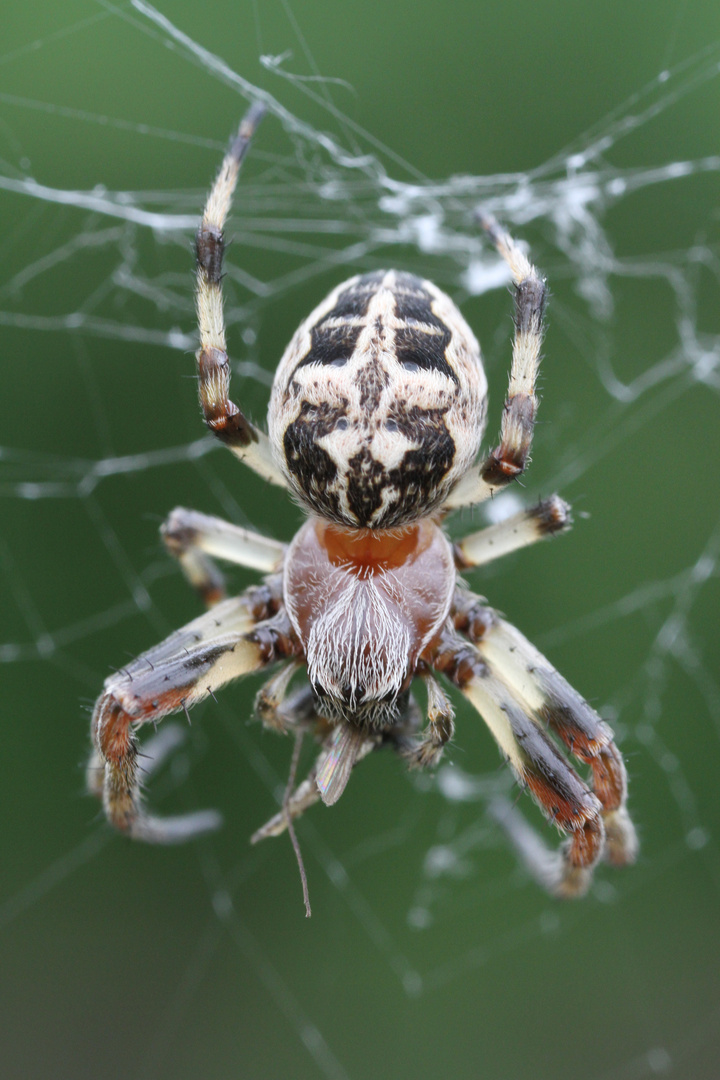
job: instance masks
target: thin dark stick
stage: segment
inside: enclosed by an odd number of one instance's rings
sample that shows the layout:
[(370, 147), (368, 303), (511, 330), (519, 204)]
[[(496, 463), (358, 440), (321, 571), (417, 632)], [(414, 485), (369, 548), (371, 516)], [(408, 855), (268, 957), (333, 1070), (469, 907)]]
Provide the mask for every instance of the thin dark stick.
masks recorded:
[(283, 799), (283, 810), (287, 828), (295, 854), (300, 874), (303, 892), (303, 898), (307, 918), (311, 917), (311, 910), (307, 878), (298, 840), (295, 832), (289, 807), (299, 760), (303, 737), (303, 731), (298, 731), (295, 736), (295, 743), (292, 756), (289, 777)]

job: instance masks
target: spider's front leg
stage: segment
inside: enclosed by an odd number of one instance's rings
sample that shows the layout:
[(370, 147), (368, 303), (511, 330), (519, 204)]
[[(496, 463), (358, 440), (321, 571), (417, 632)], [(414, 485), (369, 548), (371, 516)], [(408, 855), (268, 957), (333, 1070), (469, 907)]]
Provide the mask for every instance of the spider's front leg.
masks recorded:
[(211, 811), (164, 820), (147, 815), (142, 808), (137, 728), (146, 723), (154, 724), (170, 713), (187, 710), (231, 680), (297, 654), (299, 646), (279, 601), (266, 584), (216, 606), (109, 678), (92, 714), (91, 733), (95, 749), (88, 768), (89, 791), (101, 797), (108, 820), (119, 830), (137, 839), (158, 843), (179, 843), (219, 825), (218, 815)]
[(476, 644), (483, 659), (492, 664), (505, 684), (511, 688), (540, 729), (549, 728), (578, 760), (591, 767), (593, 790), (601, 804), (606, 840), (604, 857), (618, 867), (635, 861), (638, 849), (637, 835), (627, 810), (627, 779), (625, 767), (609, 726), (520, 632), (474, 596), (458, 591), (455, 603), (455, 625)]
[[(581, 896), (587, 891), (594, 866), (603, 853), (605, 834), (600, 801), (569, 765), (532, 712), (493, 663), (470, 642), (448, 624), (429, 659), (433, 667), (450, 679), (474, 705), (491, 731), (505, 757), (521, 784), (529, 789), (545, 814), (569, 839), (557, 856), (547, 853), (541, 864), (536, 858), (534, 868), (540, 883), (555, 895), (566, 897)], [(462, 624), (462, 597), (453, 614)]]

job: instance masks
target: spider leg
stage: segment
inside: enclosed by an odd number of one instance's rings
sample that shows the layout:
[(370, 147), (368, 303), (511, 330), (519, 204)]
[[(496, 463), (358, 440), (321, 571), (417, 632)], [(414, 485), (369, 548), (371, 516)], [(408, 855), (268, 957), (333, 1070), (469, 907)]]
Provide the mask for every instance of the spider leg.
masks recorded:
[(179, 562), (187, 579), (209, 608), (226, 597), (223, 575), (213, 563), (216, 558), (257, 570), (267, 574), (278, 570), (285, 553), (285, 544), (232, 524), (219, 518), (177, 506), (170, 514), (161, 528), (161, 534), (168, 550)]
[(250, 837), (251, 845), (267, 838), (279, 836), (287, 829), (288, 815), (291, 821), (300, 816), (308, 809), (320, 800), (320, 794), (315, 779), (315, 767), (296, 788), (287, 801), (286, 807), (271, 818)]
[(448, 625), (428, 660), (432, 666), (451, 680), (477, 709), (490, 730), (520, 783), (528, 788), (547, 817), (568, 837), (559, 854), (547, 853), (540, 872), (536, 870), (537, 878), (552, 894), (563, 897), (576, 897), (584, 894), (589, 886), (593, 867), (603, 853), (605, 834), (600, 801), (575, 772), (514, 690), (504, 679), (501, 672), (470, 642), (462, 638)]
[(197, 361), (200, 402), (208, 428), (256, 472), (273, 483), (286, 487), (285, 481), (273, 460), (270, 444), (266, 435), (251, 422), (229, 398), (230, 364), (226, 346), (222, 286), (224, 249), (225, 245), (223, 230), (231, 205), (238, 178), (240, 167), (253, 135), (264, 114), (264, 108), (256, 103), (250, 107), (240, 124), (239, 131), (224, 159), (206, 204), (196, 240), (197, 275), (196, 302), (200, 339)]
[(136, 730), (145, 723), (156, 723), (171, 712), (185, 711), (229, 681), (294, 655), (299, 648), (283, 611), (256, 625), (262, 590), (249, 590), (246, 595), (223, 602), (187, 625), (107, 679), (92, 716), (91, 731), (94, 747), (89, 770), (89, 789), (101, 797), (109, 823), (134, 838), (157, 843), (179, 843), (220, 824), (217, 813), (207, 812), (163, 820), (144, 813), (141, 798), (142, 771), (138, 763), (139, 750)]
[(550, 728), (562, 741), (571, 753), (591, 769), (594, 791), (601, 803), (606, 836), (605, 859), (615, 865), (629, 865), (637, 858), (638, 840), (626, 807), (627, 779), (623, 760), (614, 742), (612, 730), (530, 642), (513, 626), (470, 594), (457, 592), (455, 625), (476, 644), (483, 658), (491, 662), (505, 683), (511, 687), (537, 725)]
[[(150, 738), (143, 743), (138, 767), (141, 774), (140, 782), (143, 786), (160, 768), (169, 757), (184, 743), (186, 735), (180, 724), (171, 722), (161, 728)], [(97, 749), (93, 748), (86, 767), (86, 784), (88, 792), (102, 801), (103, 796), (105, 764)], [(221, 819), (216, 814), (219, 825)], [(207, 811), (210, 816), (214, 811)]]
[(468, 535), (454, 544), (455, 563), (458, 569), (462, 570), (480, 566), (545, 538), (568, 530), (572, 524), (569, 505), (556, 494), (498, 523)]
[(510, 235), (504, 232), (492, 217), (479, 215), (480, 223), (509, 267), (515, 286), (515, 330), (510, 378), (501, 424), (500, 442), (481, 464), (479, 470), (469, 472), (458, 484), (444, 505), (448, 509), (480, 502), (518, 477), (528, 465), (538, 401), (535, 392), (544, 329), (543, 322), (546, 288), (544, 281)]

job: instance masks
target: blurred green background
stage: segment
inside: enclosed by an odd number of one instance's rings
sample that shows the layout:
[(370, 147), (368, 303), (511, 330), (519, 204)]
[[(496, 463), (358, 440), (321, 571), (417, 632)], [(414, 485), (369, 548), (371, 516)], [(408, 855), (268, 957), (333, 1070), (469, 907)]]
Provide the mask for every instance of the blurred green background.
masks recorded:
[[(343, 275), (392, 263), (431, 277), (455, 296), (483, 342), (491, 386), (490, 433), (498, 425), (510, 354), (511, 304), (495, 259), (472, 229), (472, 207), (482, 201), (527, 242), (553, 290), (535, 459), (520, 499), (561, 491), (576, 509), (573, 533), (472, 575), (471, 582), (541, 647), (616, 728), (629, 767), (632, 811), (643, 841), (639, 865), (623, 872), (601, 868), (589, 898), (569, 906), (550, 901), (524, 873), (485, 805), (505, 774), (481, 720), (459, 703), (457, 740), (437, 781), (410, 776), (390, 753), (366, 761), (333, 811), (318, 806), (297, 826), (309, 877), (314, 917), (304, 920), (296, 865), (286, 839), (250, 849), (247, 837), (273, 812), (289, 766), (290, 746), (251, 720), (257, 679), (234, 687), (195, 713), (184, 746), (153, 784), (149, 799), (164, 813), (216, 805), (226, 825), (215, 837), (176, 850), (143, 849), (110, 834), (82, 789), (89, 709), (107, 673), (200, 612), (196, 601), (158, 543), (157, 525), (179, 503), (289, 539), (300, 513), (204, 438), (194, 394), (191, 223), (245, 103), (237, 84), (128, 3), (6, 4), (0, 53), (0, 326), (2, 335), (0, 591), (3, 706), (0, 1033), (3, 1078), (430, 1078), (634, 1080), (657, 1075), (708, 1080), (719, 1075), (720, 1007), (718, 979), (720, 704), (717, 620), (720, 537), (718, 128), (720, 33), (717, 5), (706, 2), (381, 3), (165, 2), (162, 16), (279, 103), (256, 139), (232, 227), (227, 286), (235, 397), (262, 418), (270, 373), (297, 323)], [(479, 511), (457, 516), (455, 532), (482, 524)], [(233, 586), (244, 588), (254, 575), (234, 571)], [(519, 805), (543, 829), (526, 797)]]

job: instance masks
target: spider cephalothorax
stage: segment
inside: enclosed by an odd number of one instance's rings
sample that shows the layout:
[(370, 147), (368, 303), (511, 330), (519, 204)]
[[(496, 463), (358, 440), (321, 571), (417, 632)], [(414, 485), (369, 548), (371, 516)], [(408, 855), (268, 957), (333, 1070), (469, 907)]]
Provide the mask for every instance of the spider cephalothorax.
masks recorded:
[(441, 628), (448, 615), (455, 586), (455, 574), (452, 550), (442, 531), (428, 519), (402, 529), (379, 533), (368, 530), (349, 530), (312, 518), (297, 534), (288, 551), (285, 563), (284, 599), (288, 615), (305, 653), (309, 680), (326, 711), (351, 723), (354, 719), (376, 728), (398, 720), (396, 704), (399, 695), (409, 687), (421, 654)]
[[(382, 270), (356, 277), (337, 287), (297, 330), (279, 365), (270, 400), (269, 439), (229, 398), (229, 367), (222, 306), (223, 233), (241, 162), (264, 110), (253, 105), (241, 125), (210, 194), (197, 235), (198, 382), (201, 406), (208, 428), (263, 478), (290, 490), (311, 515), (288, 546), (198, 512), (176, 508), (163, 527), (163, 538), (210, 610), (107, 679), (92, 718), (93, 753), (88, 772), (90, 789), (102, 798), (109, 821), (132, 837), (163, 843), (184, 840), (217, 825), (217, 815), (209, 812), (169, 819), (150, 818), (142, 807), (136, 729), (193, 705), (236, 677), (282, 664), (257, 695), (257, 709), (266, 726), (315, 737), (321, 751), (306, 780), (287, 792), (282, 809), (252, 839), (276, 835), (319, 798), (331, 805), (341, 796), (354, 765), (378, 746), (390, 744), (415, 768), (436, 764), (454, 731), (453, 708), (437, 677), (456, 687), (481, 714), (520, 783), (527, 786), (549, 819), (568, 837), (557, 860), (524, 828), (507, 827), (540, 881), (559, 896), (579, 895), (587, 888), (593, 866), (603, 856), (617, 865), (633, 861), (638, 844), (626, 807), (626, 773), (608, 726), (517, 630), (458, 580), (457, 571), (470, 569), (570, 526), (569, 508), (557, 495), (451, 545), (439, 524), (449, 510), (483, 501), (523, 472), (529, 460), (537, 403), (535, 388), (543, 329), (545, 284), (517, 245), (491, 218), (480, 219), (515, 282), (515, 331), (510, 379), (498, 445), (476, 464), (485, 421), (487, 386), (476, 339), (452, 301), (431, 283), (398, 271)], [(264, 571), (264, 583), (228, 599), (214, 557)], [(592, 779), (583, 781), (561, 751), (562, 746), (588, 767)], [(423, 732), (415, 690), (424, 683), (428, 724)], [(306, 686), (288, 695), (291, 680), (304, 667)]]

